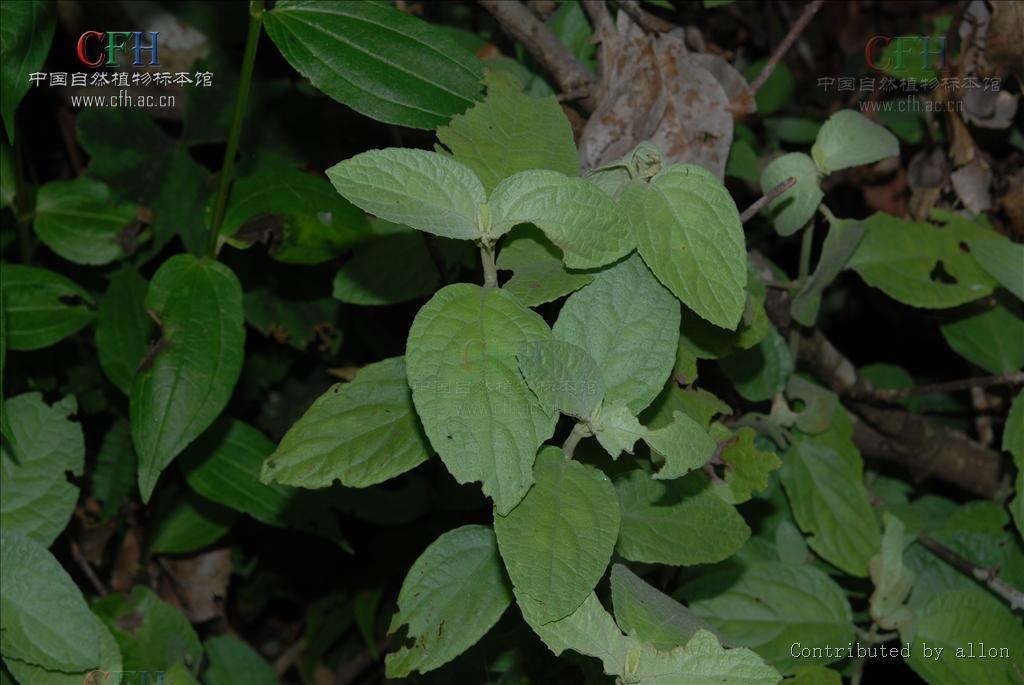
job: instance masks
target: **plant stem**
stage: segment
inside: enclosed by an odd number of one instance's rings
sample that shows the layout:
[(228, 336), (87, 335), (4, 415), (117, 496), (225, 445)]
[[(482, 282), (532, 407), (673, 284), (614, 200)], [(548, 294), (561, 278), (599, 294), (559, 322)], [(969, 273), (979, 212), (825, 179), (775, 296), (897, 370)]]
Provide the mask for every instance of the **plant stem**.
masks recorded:
[[(1009, 386), (1024, 385), (1024, 372), (1013, 372), (1005, 374), (975, 377), (900, 389), (887, 389), (875, 388), (869, 393), (864, 395), (864, 399), (874, 399), (888, 401), (931, 394), (968, 390), (976, 387)], [(862, 397), (859, 393), (855, 397)]]
[(579, 442), (585, 437), (590, 436), (590, 431), (584, 423), (580, 422), (575, 424), (571, 432), (564, 443), (562, 447), (566, 459), (569, 460), (573, 458), (574, 451)]
[(251, 84), (256, 52), (262, 27), (263, 0), (256, 0), (251, 6), (249, 26), (237, 96), (220, 178), (207, 245), (207, 255), (212, 258), (216, 257), (219, 236), (225, 213), (228, 194), (232, 179), (234, 165)]
[(783, 56), (797, 39), (823, 4), (823, 0), (814, 0), (803, 8), (801, 14), (755, 79), (750, 84), (750, 91), (755, 94), (764, 84), (770, 76)]
[[(804, 287), (810, 271), (810, 266), (811, 252), (813, 245), (814, 220), (812, 219), (808, 226), (804, 230), (801, 241), (801, 246), (799, 258), (798, 275), (797, 282), (800, 288)], [(795, 364), (799, 350), (800, 336), (799, 326), (794, 325), (790, 333), (789, 342), (790, 354)]]
[(741, 223), (745, 223), (754, 216), (765, 206), (791, 187), (796, 184), (796, 178), (791, 176), (769, 190), (760, 198), (748, 207), (741, 215)]
[(28, 151), (24, 145), (24, 132), (16, 119), (16, 130), (14, 143), (11, 149), (11, 154), (14, 159), (14, 165), (15, 195), (12, 208), (15, 214), (21, 261), (24, 265), (30, 264), (33, 249), (30, 222), (30, 214), (25, 177)]
[(484, 275), (484, 288), (497, 288), (498, 282), (493, 246), (482, 244), (480, 248), (480, 252)]
[(917, 539), (920, 544), (941, 559), (962, 573), (982, 583), (1009, 603), (1012, 610), (1024, 609), (1024, 592), (1010, 585), (997, 576), (994, 569), (984, 569), (977, 566), (972, 562), (926, 534), (920, 534)]

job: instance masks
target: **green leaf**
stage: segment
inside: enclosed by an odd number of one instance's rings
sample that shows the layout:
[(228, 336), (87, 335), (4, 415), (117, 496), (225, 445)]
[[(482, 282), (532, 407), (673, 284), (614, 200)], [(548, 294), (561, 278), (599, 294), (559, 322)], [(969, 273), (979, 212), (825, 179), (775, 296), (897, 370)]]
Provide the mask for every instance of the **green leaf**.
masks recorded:
[(131, 204), (114, 203), (107, 185), (81, 176), (75, 180), (50, 182), (40, 188), (37, 196), (34, 223), (34, 229), (40, 240), (60, 256), (77, 264), (100, 265), (124, 257), (126, 240), (120, 235), (135, 218), (136, 207)]
[(946, 308), (956, 306), (991, 294), (996, 284), (995, 280), (980, 268), (972, 256), (961, 249), (960, 244), (994, 233), (953, 215), (932, 213), (937, 218), (942, 218), (947, 224), (940, 229), (928, 223), (904, 221), (888, 214), (875, 213), (864, 222), (868, 232), (848, 264), (870, 285), (879, 288), (895, 300), (911, 306), (927, 308)]
[(721, 459), (725, 466), (725, 483), (728, 489), (728, 497), (720, 488), (717, 492), (729, 503), (738, 504), (748, 501), (754, 492), (765, 491), (769, 486), (769, 475), (781, 466), (781, 460), (772, 452), (762, 450), (757, 447), (755, 441), (757, 437), (756, 431), (748, 427), (743, 427), (735, 434), (735, 438), (728, 442), (721, 454)]
[(44, 546), (5, 525), (0, 533), (0, 646), (5, 660), (14, 659), (53, 671), (78, 672), (90, 670), (100, 664), (100, 644), (92, 615), (75, 583)]
[(790, 519), (782, 518), (775, 529), (774, 539), (775, 549), (779, 559), (785, 563), (795, 565), (805, 564), (812, 559), (810, 552), (802, 533)]
[(432, 446), (458, 482), (482, 481), (484, 492), (494, 499), (497, 512), (504, 516), (523, 498), (533, 481), (532, 468), (538, 447), (553, 433), (556, 414), (546, 411), (522, 379), (515, 354), (527, 343), (550, 339), (551, 332), (541, 317), (520, 304), (511, 294), (499, 289), (457, 283), (442, 289), (419, 311), (410, 329), (406, 354), (407, 372), (415, 406)]
[(102, 522), (116, 515), (124, 500), (131, 494), (136, 482), (137, 466), (137, 458), (132, 447), (129, 421), (119, 417), (111, 426), (104, 437), (98, 453), (96, 466), (91, 475), (91, 497), (103, 503), (99, 516)]
[[(545, 623), (543, 615), (537, 616), (532, 612), (538, 607), (534, 602), (519, 603), (524, 618), (545, 645), (557, 656), (568, 650), (600, 659), (607, 674), (620, 674), (625, 672), (628, 644), (611, 616), (603, 607), (595, 594), (591, 593), (581, 605), (570, 615), (557, 621)], [(517, 602), (520, 595), (516, 592)]]
[(837, 567), (855, 576), (868, 576), (868, 560), (880, 547), (881, 541), (875, 517), (862, 479), (863, 465), (860, 454), (852, 442), (852, 428), (848, 415), (840, 408), (836, 412), (832, 426), (828, 432), (815, 436), (794, 436), (796, 441), (784, 454), (780, 475), (795, 518), (801, 529), (810, 535), (808, 543), (812, 550)]
[(749, 349), (736, 352), (720, 361), (719, 367), (729, 379), (741, 396), (750, 401), (755, 402), (771, 399), (774, 394), (783, 390), (794, 369), (787, 342), (773, 327), (768, 336), (757, 345)]
[(337, 302), (329, 298), (303, 299), (286, 299), (270, 288), (262, 288), (244, 293), (243, 304), (246, 321), (263, 335), (278, 343), (286, 343), (298, 350), (305, 351), (315, 340), (319, 351), (333, 353), (337, 351), (342, 342), (340, 333), (335, 325), (340, 307)]
[(1004, 374), (1020, 370), (1024, 365), (1024, 323), (1024, 305), (1004, 291), (997, 290), (992, 302), (979, 302), (968, 305), (956, 318), (941, 325), (940, 329), (943, 337), (952, 349), (961, 356), (992, 374)]
[(852, 220), (835, 220), (830, 217), (830, 228), (823, 244), (821, 254), (814, 271), (797, 292), (791, 304), (791, 314), (798, 323), (808, 327), (813, 326), (820, 308), (822, 294), (825, 289), (843, 270), (863, 238), (866, 230), (860, 222)]
[(1020, 267), (1024, 260), (1024, 245), (1018, 243), (994, 238), (975, 238), (967, 241), (971, 253), (981, 268), (1012, 293), (1020, 300), (1024, 301), (1024, 274)]
[[(792, 72), (785, 64), (780, 62), (771, 73), (757, 92), (755, 96), (758, 114), (767, 115), (789, 106), (792, 103), (796, 82)], [(748, 82), (753, 81), (768, 62), (768, 58), (764, 58), (753, 63), (747, 68), (744, 74)]]
[(518, 353), (519, 366), (528, 385), (546, 410), (561, 412), (585, 421), (590, 419), (601, 404), (604, 392), (600, 367), (587, 351), (576, 345), (559, 340), (544, 340), (526, 344)]
[(614, 460), (623, 452), (632, 454), (636, 442), (646, 436), (648, 432), (646, 428), (642, 426), (629, 408), (623, 405), (601, 406), (598, 414), (591, 420), (590, 425), (599, 443)]
[(273, 482), (307, 488), (326, 488), (336, 479), (349, 487), (366, 487), (394, 478), (427, 460), (432, 455), (413, 408), (403, 357), (396, 357), (363, 367), (352, 383), (335, 385), (320, 397), (287, 432), (276, 449), (263, 466), (260, 478), (265, 483)]
[(760, 167), (757, 154), (748, 142), (744, 140), (734, 140), (731, 146), (725, 170), (725, 175), (745, 180), (752, 183), (756, 182), (760, 174)]
[(153, 508), (152, 522), (152, 536), (149, 542), (149, 551), (154, 554), (176, 554), (194, 551), (212, 544), (227, 534), (240, 515), (236, 512), (200, 496), (189, 490), (182, 491), (176, 488), (162, 489)]
[(678, 336), (679, 306), (671, 294), (653, 277), (639, 257), (633, 256), (597, 274), (592, 283), (569, 297), (563, 306), (552, 330), (556, 338), (579, 346), (587, 350), (602, 370), (605, 390), (604, 400), (607, 405), (624, 404), (635, 414), (650, 404), (660, 391), (672, 368)]
[(67, 479), (67, 474), (81, 477), (84, 466), (85, 444), (81, 425), (67, 418), (76, 411), (75, 398), (69, 396), (51, 406), (45, 403), (40, 393), (28, 393), (7, 399), (4, 406), (13, 440), (3, 440), (0, 449), (0, 524), (6, 530), (17, 532), (44, 546), (49, 546), (68, 524), (78, 498), (79, 488)]
[(546, 23), (577, 59), (592, 72), (596, 69), (594, 54), (597, 48), (592, 38), (593, 30), (579, 0), (570, 0), (558, 4), (558, 8), (548, 19)]
[[(4, 664), (14, 676), (16, 682), (22, 685), (83, 685), (92, 673), (100, 672), (113, 673), (122, 671), (123, 667), (119, 646), (110, 632), (98, 617), (91, 615), (92, 623), (90, 630), (96, 635), (99, 642), (99, 660), (85, 671), (73, 672), (55, 671), (4, 655)], [(0, 683), (4, 679), (0, 677)]]
[(438, 139), (460, 161), (476, 173), (489, 194), (504, 179), (518, 172), (534, 169), (547, 169), (571, 176), (579, 175), (579, 162), (570, 124), (554, 96), (535, 98), (524, 94), (512, 76), (488, 70), (484, 79), (488, 97), (463, 114), (454, 116), (449, 124), (437, 130)]
[(617, 205), (605, 193), (588, 181), (554, 171), (535, 169), (516, 173), (498, 184), (488, 200), (489, 225), (484, 224), (484, 234), (492, 240), (506, 233), (518, 224), (533, 224), (543, 231), (547, 238), (561, 250), (566, 267), (578, 269), (596, 268), (620, 259), (635, 247), (634, 241)]
[(370, 225), (364, 213), (337, 194), (328, 181), (318, 176), (294, 170), (277, 169), (239, 178), (233, 185), (221, 229), (222, 239), (238, 247), (246, 247), (269, 234), (270, 254), (279, 261), (289, 263), (313, 264), (333, 259), (370, 234)]
[(745, 240), (738, 210), (726, 189), (710, 172), (698, 166), (674, 164), (662, 170), (647, 184), (635, 179), (627, 185), (622, 196), (623, 212), (633, 226), (640, 254), (659, 280), (685, 304), (710, 323), (734, 330), (740, 321), (745, 306), (747, 278)]
[(365, 115), (386, 123), (429, 129), (445, 123), (452, 115), (463, 112), (480, 97), (482, 71), (479, 61), (444, 30), (382, 3), (354, 1), (336, 2), (321, 1), (301, 2), (288, 0), (280, 2), (263, 16), (267, 33), (290, 64), (325, 94)]
[(786, 116), (764, 120), (765, 127), (772, 137), (777, 137), (780, 141), (802, 145), (814, 143), (823, 123), (814, 119)]
[(31, 88), (30, 74), (41, 69), (49, 52), (54, 33), (56, 13), (53, 3), (37, 0), (30, 0), (25, 2), (0, 3), (0, 84), (0, 110), (9, 140), (13, 143), (15, 138), (15, 113), (21, 100)]
[(884, 515), (885, 527), (880, 552), (871, 558), (869, 565), (870, 575), (875, 588), (870, 598), (870, 613), (875, 622), (884, 630), (893, 630), (914, 619), (914, 613), (903, 605), (911, 590), (915, 574), (904, 565), (903, 556), (905, 533), (905, 527), (899, 519), (887, 513)]
[(796, 668), (793, 672), (793, 677), (784, 682), (788, 685), (842, 685), (843, 680), (841, 674), (837, 671), (820, 666), (813, 665)]
[[(911, 642), (908, 665), (928, 683), (984, 683), (992, 685), (1019, 683), (1024, 657), (1024, 631), (1018, 618), (998, 599), (974, 589), (938, 593), (916, 611), (918, 618), (916, 628), (901, 632), (901, 639)], [(996, 650), (994, 658), (978, 658), (983, 654), (988, 657), (990, 648)], [(926, 645), (931, 651), (925, 653)]]
[(512, 599), (502, 568), (494, 533), (486, 526), (468, 525), (443, 534), (424, 551), (409, 570), (398, 597), (398, 612), (394, 615), (388, 632), (393, 633), (403, 624), (407, 626), (407, 636), (415, 642), (387, 655), (385, 663), (387, 678), (405, 677), (414, 670), (423, 674), (447, 663), (473, 645), (498, 621)]
[(161, 337), (150, 364), (134, 376), (130, 394), (131, 419), (133, 443), (139, 458), (139, 488), (144, 502), (148, 501), (162, 470), (193, 440), (209, 427), (227, 404), (241, 371), (245, 339), (241, 285), (229, 268), (219, 262), (178, 254), (164, 262), (154, 276), (145, 299), (145, 307), (158, 315), (162, 325)]
[(873, 163), (899, 154), (899, 143), (897, 138), (883, 127), (873, 122), (859, 112), (852, 110), (842, 110), (832, 115), (821, 127), (811, 151), (811, 157), (824, 176), (841, 169)]
[(6, 342), (10, 350), (25, 351), (46, 348), (77, 332), (93, 321), (94, 313), (89, 307), (93, 301), (92, 296), (69, 279), (57, 273), (41, 268), (4, 263), (0, 269), (0, 286), (3, 290)]
[(686, 566), (720, 561), (734, 554), (750, 536), (750, 530), (738, 512), (718, 497), (704, 474), (700, 471), (672, 481), (655, 481), (644, 470), (633, 470), (615, 480), (622, 515), (617, 551), (624, 558), (633, 561)]
[(556, 621), (572, 613), (591, 593), (607, 567), (618, 535), (619, 515), (615, 491), (607, 476), (596, 468), (567, 459), (559, 448), (548, 446), (539, 451), (534, 468), (534, 485), (523, 500), (507, 516), (495, 515), (494, 530), (505, 566), (517, 592), (517, 601), (533, 603), (532, 613), (544, 622)]
[(717, 446), (716, 442), (700, 424), (684, 412), (676, 411), (673, 415), (673, 421), (662, 429), (646, 431), (643, 438), (652, 451), (660, 456), (664, 464), (653, 476), (656, 480), (678, 478), (695, 469), (700, 468), (712, 458)]
[(669, 425), (673, 420), (675, 411), (682, 411), (704, 428), (708, 428), (713, 417), (720, 414), (731, 415), (733, 409), (709, 391), (697, 387), (682, 388), (673, 380), (668, 380), (663, 390), (655, 400), (641, 415), (641, 419), (648, 428), (655, 430)]
[(819, 185), (819, 173), (812, 160), (808, 155), (801, 153), (789, 153), (775, 159), (762, 171), (760, 184), (762, 192), (766, 193), (791, 177), (796, 179), (795, 185), (783, 192), (768, 205), (768, 212), (777, 233), (782, 236), (789, 236), (799, 231), (812, 219), (823, 198), (823, 193)]
[(1007, 416), (1001, 447), (1013, 456), (1017, 474), (1015, 481), (1015, 498), (1010, 502), (1009, 507), (1018, 531), (1024, 533), (1024, 390), (1015, 397)]
[(382, 219), (445, 237), (468, 240), (482, 238), (479, 220), (480, 208), (486, 198), (484, 187), (471, 169), (448, 156), (422, 150), (399, 148), (366, 151), (339, 163), (327, 170), (328, 177), (338, 192), (355, 205)]
[(125, 265), (112, 276), (106, 292), (100, 300), (97, 318), (95, 337), (99, 363), (108, 379), (124, 393), (129, 394), (139, 363), (144, 357), (155, 326), (153, 320), (147, 315), (144, 302), (148, 286), (147, 282), (133, 266)]
[(802, 432), (808, 434), (818, 434), (827, 431), (831, 425), (836, 408), (839, 404), (837, 395), (817, 384), (797, 375), (792, 375), (788, 380), (785, 392), (787, 398), (792, 401), (799, 400), (804, 405), (802, 410), (793, 414), (794, 425)]
[(514, 271), (513, 276), (503, 284), (502, 288), (510, 292), (526, 306), (533, 307), (556, 300), (579, 289), (593, 281), (593, 274), (569, 271), (564, 265), (557, 249), (538, 229), (524, 226), (513, 230), (505, 240), (497, 259), (496, 265), (499, 270)]
[(233, 636), (226, 634), (207, 639), (204, 646), (209, 665), (203, 676), (203, 685), (232, 685), (243, 682), (247, 685), (276, 685), (279, 681), (274, 671), (258, 652), (244, 642)]
[(0, 138), (0, 208), (13, 206), (17, 191), (17, 183), (14, 154), (12, 149), (5, 139)]
[(613, 564), (611, 574), (611, 592), (616, 622), (625, 633), (635, 637), (659, 650), (668, 651), (687, 643), (697, 630), (713, 630), (707, 622), (679, 602), (648, 584), (622, 564)]
[(191, 624), (179, 610), (164, 602), (149, 588), (138, 585), (127, 595), (116, 593), (99, 599), (94, 605), (94, 610), (106, 625), (120, 646), (125, 671), (151, 671), (168, 670), (176, 664), (183, 663), (193, 675), (198, 671), (202, 657), (202, 646)]
[(787, 673), (796, 667), (816, 663), (822, 664), (837, 660), (840, 656), (793, 656), (791, 651), (796, 644), (797, 648), (844, 647), (854, 638), (852, 612), (843, 590), (821, 570), (808, 565), (792, 565), (779, 562), (757, 562), (745, 566), (737, 575), (708, 574), (684, 586), (681, 592), (693, 612), (717, 628), (730, 643), (753, 649), (769, 663)]

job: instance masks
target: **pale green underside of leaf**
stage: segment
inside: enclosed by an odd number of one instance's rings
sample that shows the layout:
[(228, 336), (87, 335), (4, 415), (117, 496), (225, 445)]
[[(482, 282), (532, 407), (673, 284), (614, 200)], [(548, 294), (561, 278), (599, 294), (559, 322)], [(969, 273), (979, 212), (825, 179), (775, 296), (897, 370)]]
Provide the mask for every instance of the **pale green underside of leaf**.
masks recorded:
[(633, 470), (615, 480), (621, 511), (621, 521), (617, 552), (630, 561), (686, 566), (720, 561), (734, 554), (750, 536), (750, 530), (738, 512), (714, 493), (711, 485), (704, 474), (699, 472), (677, 480), (665, 481), (652, 480), (649, 474), (642, 470)]
[(818, 133), (811, 153), (816, 165), (826, 175), (845, 168), (873, 163), (899, 154), (899, 144), (897, 138), (883, 127), (873, 122), (862, 114), (853, 110), (842, 110), (832, 115), (822, 126)]
[(818, 263), (807, 282), (801, 287), (792, 300), (791, 309), (792, 316), (799, 323), (808, 327), (813, 326), (820, 308), (822, 294), (827, 286), (838, 277), (860, 243), (866, 231), (861, 222), (850, 220), (837, 220), (831, 224), (822, 248)]
[(972, 306), (959, 317), (942, 325), (940, 329), (943, 337), (952, 349), (966, 359), (993, 374), (1005, 374), (1020, 370), (1024, 365), (1024, 305), (1011, 297), (1004, 291), (997, 290), (994, 303), (985, 302)]
[(480, 95), (482, 70), (478, 60), (442, 29), (381, 3), (355, 1), (337, 2), (287, 2), (278, 2), (264, 17), (267, 33), (291, 65), (325, 94), (365, 115), (384, 122), (419, 128), (434, 128), (471, 105)]
[(483, 526), (468, 525), (443, 534), (424, 551), (409, 570), (398, 597), (398, 611), (392, 619), (388, 632), (394, 632), (405, 624), (411, 643), (389, 654), (386, 659), (386, 673), (389, 678), (405, 677), (413, 671), (426, 673), (450, 661), (475, 643), (496, 623), (512, 600), (512, 595), (505, 579), (493, 530)]
[(740, 217), (734, 202), (724, 187), (712, 174), (701, 167), (677, 164), (665, 168), (647, 184), (635, 179), (627, 185), (622, 196), (623, 211), (633, 226), (640, 254), (659, 280), (685, 304), (706, 320), (723, 328), (736, 329), (745, 306), (747, 278), (745, 240)]
[(875, 588), (870, 597), (870, 614), (883, 630), (892, 630), (906, 622), (914, 619), (913, 613), (903, 605), (912, 588), (915, 574), (903, 563), (903, 553), (905, 542), (905, 526), (899, 519), (886, 512), (883, 516), (885, 527), (880, 550), (869, 562), (870, 575)]
[(87, 326), (94, 319), (94, 312), (87, 306), (94, 300), (90, 294), (66, 277), (48, 270), (34, 267), (4, 263), (0, 269), (0, 286), (3, 290), (4, 320), (6, 343), (9, 349), (20, 351), (34, 350), (48, 347)]
[(533, 482), (532, 468), (538, 447), (553, 433), (556, 413), (546, 411), (522, 379), (516, 355), (525, 343), (550, 339), (551, 332), (541, 317), (519, 303), (512, 295), (499, 289), (488, 289), (468, 284), (455, 284), (441, 290), (420, 310), (411, 327), (406, 350), (406, 368), (415, 406), (431, 444), (458, 482), (482, 481), (484, 492), (494, 499), (497, 512), (504, 516), (520, 501)]
[(827, 663), (838, 658), (814, 657), (793, 657), (790, 650), (795, 642), (801, 647), (845, 647), (853, 637), (853, 617), (850, 606), (841, 588), (821, 570), (808, 565), (794, 565), (777, 562), (757, 562), (744, 567), (738, 576), (716, 576), (712, 574), (684, 586), (682, 594), (688, 601), (691, 610), (715, 627), (732, 643), (753, 649), (767, 661), (784, 672), (809, 663)]
[(241, 285), (229, 268), (218, 262), (186, 255), (178, 255), (167, 260), (154, 275), (145, 300), (145, 307), (157, 314), (162, 324), (162, 347), (156, 353), (150, 366), (134, 376), (130, 396), (132, 440), (139, 459), (139, 488), (144, 502), (148, 500), (162, 471), (178, 453), (210, 426), (228, 402), (242, 368), (245, 335)]
[(763, 193), (767, 193), (790, 177), (797, 179), (794, 186), (786, 190), (770, 203), (767, 209), (777, 233), (782, 236), (789, 236), (800, 230), (812, 219), (823, 197), (823, 193), (820, 189), (818, 171), (813, 161), (808, 155), (801, 153), (790, 153), (781, 156), (771, 162), (762, 173), (760, 182)]
[(621, 564), (614, 564), (611, 573), (611, 591), (616, 622), (626, 635), (631, 635), (661, 651), (669, 651), (688, 642), (698, 629), (714, 631), (709, 624), (685, 606), (652, 586)]
[(981, 267), (985, 271), (1020, 300), (1024, 301), (1024, 252), (1024, 245), (1000, 239), (990, 238), (976, 238), (968, 241), (970, 252)]
[(514, 587), (532, 603), (536, 620), (546, 622), (558, 620), (572, 613), (591, 593), (607, 567), (618, 535), (619, 512), (615, 491), (609, 479), (599, 469), (566, 459), (560, 448), (548, 446), (539, 451), (534, 468), (534, 484), (524, 499), (506, 516), (495, 515), (494, 526), (500, 552)]
[(31, 87), (30, 74), (41, 69), (50, 49), (55, 27), (56, 13), (52, 4), (33, 0), (29, 2), (14, 2), (0, 3), (0, 111), (9, 141), (15, 141), (15, 112), (21, 100)]
[(547, 169), (571, 176), (579, 175), (579, 164), (571, 126), (554, 96), (535, 98), (523, 93), (513, 78), (500, 72), (488, 71), (485, 75), (487, 94), (485, 101), (476, 104), (464, 114), (454, 116), (448, 125), (437, 129), (438, 140), (461, 162), (465, 164), (479, 176), (487, 192), (491, 192), (500, 181), (518, 172), (533, 169)]
[(413, 468), (429, 458), (431, 453), (413, 407), (403, 358), (397, 357), (363, 367), (353, 382), (334, 386), (321, 396), (289, 430), (263, 467), (261, 479), (304, 488), (323, 488), (338, 480), (348, 487), (365, 487), (386, 481)]
[(607, 405), (626, 405), (635, 414), (642, 410), (657, 396), (674, 363), (679, 323), (679, 304), (665, 288), (660, 285), (637, 255), (632, 255), (625, 260), (597, 274), (592, 283), (568, 297), (553, 328), (555, 338), (583, 347), (603, 370), (604, 400)]
[(596, 362), (587, 351), (577, 345), (559, 340), (545, 340), (526, 344), (518, 353), (519, 365), (527, 384), (547, 411), (558, 411), (582, 420), (589, 420), (600, 405), (604, 394), (601, 372)]
[(673, 413), (673, 421), (663, 428), (646, 432), (644, 440), (654, 453), (659, 454), (663, 461), (663, 465), (654, 475), (654, 479), (671, 479), (678, 478), (695, 469), (702, 467), (712, 456), (717, 446), (716, 442), (700, 424), (683, 412), (679, 411)]
[(611, 406), (602, 406), (597, 416), (591, 421), (590, 425), (599, 443), (614, 460), (623, 452), (632, 454), (637, 441), (645, 438), (648, 433), (647, 429), (641, 424), (630, 409), (622, 404)]
[(61, 257), (78, 264), (101, 265), (125, 256), (125, 252), (118, 240), (118, 234), (134, 220), (136, 207), (131, 204), (114, 203), (106, 184), (83, 177), (69, 181), (55, 181), (42, 186), (38, 191), (33, 227), (39, 239)]
[(139, 364), (145, 354), (155, 326), (153, 321), (146, 313), (144, 303), (148, 283), (133, 266), (124, 266), (112, 276), (106, 292), (100, 300), (95, 333), (95, 338), (100, 366), (108, 378), (126, 395), (130, 393), (131, 385)]
[(0, 452), (0, 524), (5, 530), (19, 533), (48, 548), (67, 525), (78, 500), (79, 488), (68, 480), (67, 474), (81, 476), (84, 467), (85, 445), (81, 425), (67, 419), (76, 409), (75, 399), (70, 396), (52, 405), (45, 404), (40, 393), (26, 393), (6, 400), (4, 409), (13, 440), (4, 440)]
[(472, 170), (449, 156), (427, 151), (401, 148), (389, 148), (364, 152), (339, 163), (327, 170), (328, 177), (339, 193), (353, 204), (382, 219), (441, 236), (458, 239), (473, 240), (481, 238), (478, 216), (486, 197), (483, 185)]
[(500, 270), (512, 271), (513, 275), (502, 285), (503, 289), (509, 291), (526, 306), (533, 307), (552, 301), (571, 293), (592, 282), (594, 276), (589, 273), (568, 271), (563, 262), (556, 247), (537, 229), (528, 227), (513, 230), (505, 240), (499, 253), (496, 266)]

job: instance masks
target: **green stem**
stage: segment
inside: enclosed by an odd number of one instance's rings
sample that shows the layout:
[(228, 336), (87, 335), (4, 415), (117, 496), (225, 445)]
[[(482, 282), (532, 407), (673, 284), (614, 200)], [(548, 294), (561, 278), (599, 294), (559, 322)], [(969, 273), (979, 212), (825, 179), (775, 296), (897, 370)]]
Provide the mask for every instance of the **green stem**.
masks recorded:
[[(810, 272), (810, 265), (811, 253), (813, 245), (814, 221), (812, 220), (803, 232), (800, 251), (797, 282), (800, 288), (804, 287)], [(790, 333), (789, 342), (790, 353), (792, 358), (795, 363), (799, 349), (800, 337), (800, 329), (795, 323)]]
[(257, 0), (251, 5), (249, 26), (237, 96), (220, 178), (207, 245), (207, 255), (216, 258), (219, 236), (225, 213), (228, 194), (232, 179), (234, 165), (247, 103), (248, 94), (250, 89), (256, 53), (262, 25), (263, 0)]
[(25, 174), (28, 163), (28, 152), (24, 144), (24, 133), (23, 128), (16, 118), (15, 138), (11, 151), (14, 162), (15, 197), (13, 203), (13, 209), (15, 214), (21, 262), (26, 265), (30, 264), (33, 250), (30, 222), (35, 210), (29, 208), (27, 188), (25, 181)]
[(562, 447), (566, 460), (572, 460), (575, 448), (582, 439), (591, 435), (591, 432), (585, 423), (581, 422), (575, 424), (570, 434), (567, 438)]
[(480, 248), (480, 252), (484, 275), (484, 288), (496, 288), (498, 285), (498, 280), (494, 254), (493, 247), (483, 244)]

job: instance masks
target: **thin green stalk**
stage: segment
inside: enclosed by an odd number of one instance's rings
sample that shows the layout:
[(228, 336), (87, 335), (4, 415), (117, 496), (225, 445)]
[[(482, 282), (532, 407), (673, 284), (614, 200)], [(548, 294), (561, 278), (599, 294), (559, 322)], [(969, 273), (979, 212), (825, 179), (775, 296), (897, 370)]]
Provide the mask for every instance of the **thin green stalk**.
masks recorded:
[(498, 280), (493, 246), (481, 245), (480, 250), (481, 259), (484, 275), (484, 288), (496, 288), (498, 285)]
[(582, 439), (591, 435), (591, 432), (585, 423), (581, 422), (575, 424), (571, 432), (564, 443), (562, 448), (566, 460), (572, 460), (575, 448)]
[(234, 164), (241, 133), (251, 83), (257, 48), (261, 31), (264, 1), (258, 0), (251, 5), (249, 26), (240, 79), (238, 92), (222, 168), (207, 244), (207, 255), (215, 259), (219, 236), (225, 213), (228, 194), (232, 179)]
[[(805, 285), (810, 272), (810, 266), (811, 252), (813, 245), (814, 223), (813, 219), (804, 230), (802, 237), (800, 250), (797, 283), (801, 288)], [(800, 331), (798, 326), (794, 323), (793, 327), (790, 333), (789, 342), (790, 354), (795, 364), (799, 350), (800, 336)]]
[(13, 203), (13, 209), (15, 214), (21, 262), (26, 265), (30, 264), (33, 250), (31, 226), (31, 215), (35, 212), (29, 208), (25, 175), (28, 164), (28, 151), (24, 143), (25, 134), (18, 118), (16, 118), (16, 128), (15, 139), (11, 149), (11, 154), (14, 160), (15, 195)]

